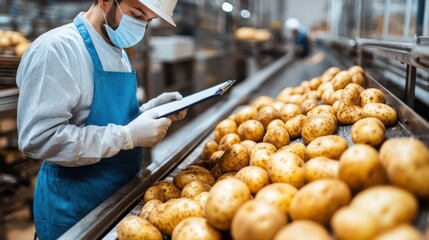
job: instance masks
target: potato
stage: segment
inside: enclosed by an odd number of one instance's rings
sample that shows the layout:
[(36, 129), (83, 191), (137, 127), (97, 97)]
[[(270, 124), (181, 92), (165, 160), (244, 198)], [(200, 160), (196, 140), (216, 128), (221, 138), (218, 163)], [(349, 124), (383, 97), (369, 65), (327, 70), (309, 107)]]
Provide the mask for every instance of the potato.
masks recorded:
[(247, 106), (240, 110), (235, 116), (235, 122), (237, 123), (237, 127), (246, 121), (251, 120), (256, 120), (258, 116), (258, 112), (257, 108), (249, 106)]
[(263, 142), (265, 142), (273, 144), (276, 148), (280, 148), (290, 143), (290, 140), (288, 132), (282, 120), (276, 119), (269, 124), (266, 132), (263, 139)]
[(270, 106), (265, 106), (261, 108), (258, 113), (258, 118), (257, 120), (262, 123), (265, 129), (266, 129), (269, 123), (274, 120), (280, 118), (280, 113), (274, 107)]
[(202, 171), (196, 170), (186, 170), (184, 171), (179, 173), (174, 177), (173, 181), (176, 186), (180, 189), (183, 189), (185, 185), (193, 181), (198, 181), (204, 183), (205, 183), (211, 186), (215, 183), (215, 179), (213, 175), (210, 173)]
[(305, 179), (307, 182), (311, 182), (317, 180), (317, 179), (328, 178), (338, 178), (338, 171), (339, 165), (338, 161), (325, 157), (315, 157), (306, 162), (304, 167), (305, 173)]
[(188, 198), (192, 199), (197, 195), (202, 192), (207, 192), (210, 190), (211, 186), (207, 184), (197, 181), (193, 181), (184, 186), (183, 190), (182, 188), (181, 197), (184, 198)]
[(340, 71), (341, 73), (341, 69), (337, 67), (331, 67), (326, 70), (325, 71), (322, 75), (328, 74), (329, 75), (335, 75), (339, 73)]
[(251, 193), (254, 194), (256, 193), (265, 186), (269, 184), (270, 182), (268, 174), (266, 170), (260, 167), (254, 166), (247, 166), (239, 170), (235, 176), (235, 178), (236, 178), (244, 182), (248, 186)]
[(335, 115), (338, 113), (340, 104), (340, 100), (338, 100), (334, 102), (332, 106), (334, 112), (334, 116)]
[(263, 139), (265, 132), (264, 126), (259, 121), (255, 120), (248, 120), (240, 125), (238, 128), (238, 134), (242, 140), (251, 140), (256, 142), (260, 142)]
[(354, 105), (350, 106), (342, 107), (341, 105), (342, 103), (340, 102), (339, 110), (338, 111), (336, 116), (340, 124), (345, 124), (343, 125), (349, 124), (353, 124), (362, 119), (363, 117), (364, 119), (362, 107)]
[(377, 219), (369, 213), (364, 211), (359, 210), (351, 207), (343, 207), (334, 214), (332, 218), (331, 225), (334, 232), (335, 236), (338, 240), (370, 240), (374, 238), (379, 232)]
[(339, 100), (340, 99), (342, 94), (343, 94), (344, 90), (345, 89), (340, 89), (336, 90), (332, 95), (332, 98), (336, 100), (335, 101)]
[(352, 86), (358, 90), (359, 92), (359, 94), (363, 92), (365, 90), (364, 86), (362, 86), (358, 84), (354, 83), (351, 83), (346, 86)]
[(397, 122), (397, 115), (395, 110), (389, 106), (385, 104), (379, 103), (367, 103), (362, 109), (362, 115), (365, 117), (372, 117), (376, 118), (380, 120), (387, 126), (393, 124)]
[(259, 142), (261, 143), (257, 143), (251, 150), (251, 155), (249, 156), (252, 156), (256, 150), (257, 151), (259, 149), (265, 149), (273, 151), (271, 152), (276, 152), (277, 150), (277, 149), (273, 144), (269, 143)]
[(359, 65), (355, 65), (351, 67), (346, 71), (351, 72), (357, 72), (363, 74), (365, 73), (364, 69), (360, 66)]
[(285, 103), (290, 104), (294, 104), (298, 106), (301, 106), (302, 104), (306, 99), (303, 95), (299, 94), (294, 94), (290, 95), (286, 100)]
[(281, 110), (285, 105), (285, 103), (280, 101), (279, 101), (276, 100), (275, 102), (270, 105), (275, 108), (279, 113)]
[(388, 178), (393, 184), (401, 187), (413, 193), (422, 198), (429, 198), (429, 182), (427, 178), (429, 175), (429, 150), (420, 140), (412, 138), (395, 138), (387, 140), (381, 147), (379, 154), (382, 163), (387, 172)]
[(350, 72), (349, 70), (349, 74), (350, 74), (352, 78), (352, 82), (359, 85), (363, 87), (365, 86), (365, 79), (363, 75), (363, 74), (356, 72)]
[(301, 106), (301, 110), (302, 114), (305, 114), (319, 105), (317, 101), (317, 98), (316, 100), (312, 99), (308, 99), (306, 100), (305, 100)]
[(282, 121), (286, 122), (293, 117), (298, 115), (301, 114), (302, 114), (301, 109), (299, 106), (299, 105), (288, 103), (281, 109), (280, 113), (280, 117)]
[(348, 144), (346, 140), (342, 137), (337, 135), (326, 135), (328, 136), (323, 136), (316, 138), (311, 142), (308, 145), (306, 149), (306, 157), (309, 159), (317, 157), (322, 156), (333, 159), (339, 159), (342, 153), (348, 148)]
[(422, 240), (423, 238), (419, 231), (414, 227), (408, 224), (401, 224), (389, 230), (374, 238), (374, 240), (395, 240), (399, 239), (416, 240)]
[(201, 155), (201, 159), (205, 160), (210, 158), (213, 153), (218, 150), (218, 144), (217, 142), (213, 140), (208, 140), (204, 145)]
[(299, 190), (293, 199), (290, 206), (290, 214), (293, 220), (307, 219), (315, 221), (324, 225), (328, 225), (333, 215), (336, 211), (350, 202), (351, 198), (351, 193), (347, 185), (342, 181), (338, 179), (331, 179), (327, 178), (325, 179), (320, 179), (309, 183)]
[(121, 240), (162, 240), (162, 234), (150, 223), (146, 220), (137, 216), (127, 216), (119, 223), (117, 229), (118, 235), (118, 239)]
[(385, 97), (384, 93), (380, 90), (375, 88), (368, 88), (361, 92), (360, 95), (361, 99), (360, 106), (363, 107), (368, 103), (385, 103)]
[(353, 191), (357, 192), (366, 188), (387, 183), (387, 176), (385, 171), (378, 156), (378, 152), (372, 147), (368, 145), (360, 144), (356, 144), (345, 151), (341, 156), (339, 166), (339, 178), (348, 184), (348, 185)]
[(212, 171), (210, 171), (214, 178), (217, 179), (223, 174), (219, 166), (219, 164), (217, 164), (210, 170)]
[(271, 159), (271, 157), (274, 153), (274, 151), (266, 149), (256, 149), (251, 156), (249, 164), (251, 166), (255, 166), (260, 167), (264, 169), (266, 169), (267, 162)]
[(209, 170), (199, 165), (190, 165), (186, 167), (186, 170), (197, 170), (201, 171), (210, 172)]
[(301, 137), (302, 128), (308, 120), (308, 117), (304, 115), (298, 115), (290, 119), (285, 123), (285, 127), (287, 131), (290, 138), (295, 139)]
[(372, 216), (376, 217), (379, 224), (378, 228), (381, 232), (403, 223), (411, 223), (417, 214), (418, 206), (417, 200), (412, 194), (405, 190), (394, 186), (374, 186), (361, 192), (356, 195), (351, 203), (351, 207), (352, 207), (361, 211), (370, 213)]
[(268, 106), (274, 103), (274, 99), (272, 97), (266, 96), (259, 96), (252, 102), (251, 106), (255, 108), (259, 111), (261, 109), (266, 106)]
[(384, 142), (385, 138), (385, 127), (383, 123), (379, 120), (375, 118), (364, 118), (354, 123), (351, 129), (351, 138), (355, 144), (360, 144), (358, 143), (370, 145), (375, 147), (379, 146)]
[(324, 92), (327, 88), (332, 88), (332, 84), (329, 82), (325, 82), (320, 85), (319, 86), (316, 91), (317, 97), (317, 99), (321, 99)]
[(320, 78), (317, 77), (315, 78), (310, 79), (310, 88), (311, 90), (315, 90), (319, 87), (322, 82)]
[(242, 204), (251, 198), (250, 191), (246, 184), (238, 179), (231, 178), (229, 179), (225, 179), (218, 182), (211, 188), (208, 199), (206, 205), (206, 210), (205, 214), (208, 221), (211, 225), (220, 230), (226, 230), (230, 229), (233, 218), (236, 212)]
[(233, 120), (229, 119), (225, 119), (216, 125), (214, 132), (214, 140), (218, 143), (220, 142), (221, 138), (225, 135), (229, 133), (237, 133), (237, 128), (238, 124)]
[(339, 99), (337, 99), (335, 100), (340, 100), (340, 106), (339, 110), (342, 111), (342, 107), (346, 107), (356, 105), (356, 106), (360, 106), (361, 97), (360, 96), (359, 88), (351, 84), (348, 84), (344, 89)]
[(342, 71), (335, 75), (335, 76), (332, 80), (332, 86), (334, 91), (338, 90), (339, 89), (343, 89), (349, 84), (353, 82), (352, 76), (346, 71)]
[(272, 183), (281, 182), (290, 184), (295, 187), (299, 188), (304, 185), (305, 181), (304, 176), (305, 175), (304, 168), (304, 162), (300, 157), (293, 153), (282, 151), (283, 152), (278, 152), (273, 155), (270, 160), (267, 164), (267, 171), (270, 179)]
[(242, 168), (249, 165), (250, 158), (246, 148), (242, 145), (238, 143), (233, 145), (227, 150), (226, 151), (219, 160), (219, 165), (220, 169), (223, 173), (230, 172), (237, 172)]
[(164, 191), (162, 191), (162, 189), (156, 186), (151, 186), (151, 187), (147, 189), (144, 195), (144, 202), (148, 202), (151, 200), (157, 199), (161, 201), (161, 202), (165, 202), (166, 201), (166, 197), (165, 196)]
[(206, 204), (209, 194), (209, 192), (202, 192), (198, 194), (193, 198), (194, 201), (200, 205), (203, 210), (203, 215), (205, 218), (205, 208)]
[(225, 151), (231, 146), (234, 144), (242, 142), (238, 134), (234, 133), (230, 133), (223, 136), (219, 143), (219, 150), (221, 151)]
[(325, 116), (314, 116), (307, 121), (302, 130), (301, 134), (305, 144), (308, 144), (316, 138), (319, 137), (333, 134), (337, 130), (337, 126), (334, 120)]
[(184, 219), (191, 217), (202, 217), (204, 213), (200, 205), (191, 199), (185, 198), (181, 198), (177, 199), (173, 199), (167, 202), (157, 206), (150, 214), (148, 220), (151, 224), (157, 228), (160, 232), (167, 235), (171, 235), (174, 229), (178, 223)]
[(323, 105), (331, 105), (337, 100), (334, 97), (333, 92), (334, 94), (335, 90), (333, 90), (332, 86), (327, 86), (321, 97)]
[(226, 151), (217, 151), (213, 153), (209, 159), (209, 165), (214, 167), (218, 162), (218, 161), (222, 156), (225, 152)]
[(290, 144), (279, 149), (278, 152), (280, 152), (284, 151), (293, 153), (299, 156), (302, 160), (306, 161), (307, 159), (305, 154), (306, 148), (306, 147), (303, 143), (299, 142), (294, 142)]
[(320, 105), (318, 106), (307, 113), (307, 117), (309, 117), (310, 118), (320, 114), (321, 113), (329, 113), (333, 115), (335, 115), (335, 112), (332, 106), (328, 105)]
[[(318, 97), (317, 99), (317, 92), (315, 90), (307, 92), (304, 94), (303, 95), (307, 102), (308, 99), (309, 100), (313, 100), (317, 101)], [(301, 104), (301, 108), (303, 106), (305, 101)]]
[(187, 240), (194, 239), (215, 240), (220, 240), (222, 237), (221, 233), (208, 224), (207, 219), (200, 217), (191, 217), (181, 221), (174, 229), (172, 235), (172, 240)]
[(282, 89), (278, 95), (277, 94), (276, 101), (279, 101), (285, 103), (287, 98), (289, 98), (290, 95), (292, 95), (293, 88), (292, 87), (289, 87)]
[(287, 214), (289, 210), (290, 203), (298, 190), (293, 186), (289, 184), (283, 183), (275, 183), (268, 185), (259, 190), (255, 197), (256, 200), (264, 201), (277, 207), (281, 210), (283, 214)]
[(236, 176), (237, 172), (229, 172), (227, 173), (226, 173), (220, 176), (217, 180), (218, 181), (223, 180), (221, 179), (235, 178), (235, 174)]
[(330, 240), (332, 239), (327, 231), (324, 227), (317, 223), (312, 221), (306, 220), (297, 220), (286, 226), (281, 229), (275, 236), (274, 240), (313, 240)]
[(232, 223), (231, 232), (233, 239), (238, 240), (250, 240), (269, 239), (273, 239), (275, 235), (281, 228), (287, 224), (287, 218), (285, 214), (280, 211), (281, 210), (272, 205), (263, 201), (257, 200), (250, 200), (245, 203), (239, 208), (234, 217)]
[(151, 212), (152, 211), (159, 205), (163, 203), (161, 201), (157, 199), (153, 199), (145, 203), (141, 211), (140, 212), (139, 216), (144, 219), (147, 220), (148, 217)]
[(245, 146), (248, 151), (249, 155), (250, 155), (252, 149), (256, 144), (257, 143), (251, 140), (245, 140), (240, 143), (244, 146)]
[[(173, 182), (165, 180), (163, 181), (161, 181), (155, 184), (155, 186), (159, 187), (164, 193), (165, 199), (167, 201), (171, 199), (178, 198), (180, 198), (181, 193), (179, 189), (175, 186)], [(210, 173), (207, 169), (201, 168), (200, 167), (200, 171), (206, 171), (204, 172)], [(196, 165), (195, 167), (197, 167)]]

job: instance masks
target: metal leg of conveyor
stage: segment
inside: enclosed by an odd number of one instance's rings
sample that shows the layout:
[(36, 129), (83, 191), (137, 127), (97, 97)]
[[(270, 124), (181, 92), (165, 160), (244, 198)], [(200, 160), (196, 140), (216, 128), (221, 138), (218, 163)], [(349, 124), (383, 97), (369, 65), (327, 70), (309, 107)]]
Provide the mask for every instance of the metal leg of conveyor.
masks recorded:
[(406, 104), (411, 108), (415, 107), (414, 106), (415, 96), (416, 76), (416, 68), (410, 65), (407, 65), (406, 86)]

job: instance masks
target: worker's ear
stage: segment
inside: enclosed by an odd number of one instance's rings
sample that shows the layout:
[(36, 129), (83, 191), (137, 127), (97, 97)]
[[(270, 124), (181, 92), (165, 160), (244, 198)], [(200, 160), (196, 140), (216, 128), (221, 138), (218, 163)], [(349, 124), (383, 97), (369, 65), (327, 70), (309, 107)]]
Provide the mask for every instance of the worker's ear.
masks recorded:
[(104, 11), (107, 9), (109, 9), (115, 0), (98, 0), (98, 4), (100, 8)]

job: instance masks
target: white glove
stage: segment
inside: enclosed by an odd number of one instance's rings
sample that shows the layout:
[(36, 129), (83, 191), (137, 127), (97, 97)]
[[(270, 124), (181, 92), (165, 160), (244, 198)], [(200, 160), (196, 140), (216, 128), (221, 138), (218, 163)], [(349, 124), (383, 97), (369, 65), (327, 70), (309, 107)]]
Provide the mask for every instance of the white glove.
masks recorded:
[(176, 100), (178, 100), (182, 99), (182, 95), (178, 92), (165, 92), (155, 98), (152, 99), (146, 103), (141, 106), (140, 109), (141, 112), (145, 112), (145, 111), (160, 105)]
[(131, 149), (135, 147), (152, 147), (162, 140), (165, 136), (170, 125), (172, 121), (168, 118), (164, 118), (156, 119), (159, 115), (155, 112), (147, 112), (143, 113), (123, 128), (127, 138), (128, 145), (123, 147), (124, 150)]

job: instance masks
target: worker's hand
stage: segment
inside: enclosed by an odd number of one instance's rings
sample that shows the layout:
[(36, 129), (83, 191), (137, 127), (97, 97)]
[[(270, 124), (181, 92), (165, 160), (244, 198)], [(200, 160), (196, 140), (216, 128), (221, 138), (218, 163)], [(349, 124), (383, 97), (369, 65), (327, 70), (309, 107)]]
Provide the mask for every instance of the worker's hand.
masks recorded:
[(140, 109), (141, 112), (145, 112), (145, 111), (160, 105), (173, 101), (182, 99), (182, 95), (178, 92), (165, 92), (155, 98), (152, 99), (146, 103), (141, 106)]
[(165, 136), (169, 127), (170, 127), (172, 121), (168, 118), (164, 118), (156, 119), (159, 115), (155, 112), (149, 112), (143, 113), (134, 120), (124, 127), (125, 131), (130, 142), (126, 148), (126, 149), (130, 149), (136, 147), (152, 147), (162, 140)]
[(182, 119), (185, 118), (185, 117), (187, 113), (187, 109), (183, 110), (177, 113), (173, 114), (167, 117), (173, 121), (177, 121)]

